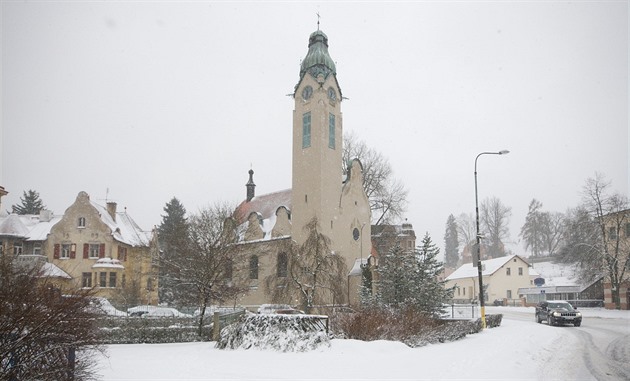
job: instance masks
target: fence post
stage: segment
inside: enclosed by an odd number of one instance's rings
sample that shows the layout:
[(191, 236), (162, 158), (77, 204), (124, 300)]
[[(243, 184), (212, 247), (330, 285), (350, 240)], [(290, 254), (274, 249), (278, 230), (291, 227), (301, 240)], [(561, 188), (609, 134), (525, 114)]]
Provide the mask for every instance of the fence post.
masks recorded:
[(218, 341), (220, 338), (220, 332), (221, 328), (220, 325), (219, 312), (214, 312), (213, 319), (213, 338), (212, 336), (213, 341)]

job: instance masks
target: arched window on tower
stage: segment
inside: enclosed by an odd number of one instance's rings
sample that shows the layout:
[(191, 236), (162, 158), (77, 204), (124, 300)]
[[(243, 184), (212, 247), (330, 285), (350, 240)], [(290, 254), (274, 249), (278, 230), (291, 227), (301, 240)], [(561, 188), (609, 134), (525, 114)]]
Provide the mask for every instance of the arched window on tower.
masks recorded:
[(287, 277), (288, 269), (288, 258), (287, 253), (283, 252), (278, 253), (277, 264), (277, 277)]

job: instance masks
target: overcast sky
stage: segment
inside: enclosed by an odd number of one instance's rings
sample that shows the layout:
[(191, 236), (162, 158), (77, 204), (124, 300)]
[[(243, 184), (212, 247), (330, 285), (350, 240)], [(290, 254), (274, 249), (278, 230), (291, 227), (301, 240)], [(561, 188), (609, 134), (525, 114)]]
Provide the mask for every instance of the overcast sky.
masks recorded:
[[(10, 194), (2, 199), (4, 211), (17, 203), (24, 190), (37, 189), (48, 208), (61, 215), (81, 191), (87, 191), (96, 202), (117, 201), (145, 230), (159, 224), (165, 203), (175, 195), (191, 213), (215, 201), (239, 202), (246, 197), (247, 170), (254, 168), (257, 195), (291, 188), (292, 92), (299, 78), (299, 63), (307, 52), (308, 37), (317, 27), (317, 11), (321, 16), (321, 28), (329, 37), (329, 53), (336, 63), (338, 81), (345, 98), (342, 104), (344, 132), (351, 132), (388, 158), (396, 174), (409, 190), (408, 219), (421, 237), (427, 230), (441, 247), (448, 214), (474, 213), (474, 159), (479, 152), (511, 150), (508, 156), (483, 156), (478, 161), (479, 200), (495, 196), (512, 209), (510, 232), (515, 243), (533, 197), (542, 202), (545, 210), (562, 212), (578, 204), (584, 180), (601, 171), (616, 190), (628, 196), (628, 1), (567, 2), (533, 1), (291, 3), (287, 2), (48, 2), (2, 1), (2, 165), (0, 183)], [(517, 244), (512, 246), (516, 254), (524, 254)]]

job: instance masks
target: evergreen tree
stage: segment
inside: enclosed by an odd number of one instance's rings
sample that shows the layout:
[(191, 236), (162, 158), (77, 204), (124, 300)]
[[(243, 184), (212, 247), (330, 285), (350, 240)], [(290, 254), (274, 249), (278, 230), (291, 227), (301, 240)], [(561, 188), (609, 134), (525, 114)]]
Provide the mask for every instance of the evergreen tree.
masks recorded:
[(163, 210), (165, 213), (162, 217), (162, 221), (158, 228), (158, 236), (160, 251), (160, 262), (159, 301), (171, 304), (180, 304), (183, 295), (179, 295), (185, 290), (177, 288), (178, 268), (176, 264), (181, 261), (186, 254), (189, 245), (189, 225), (186, 216), (186, 210), (177, 198), (173, 197), (165, 206)]
[(20, 215), (35, 214), (39, 214), (41, 210), (45, 208), (43, 203), (38, 192), (33, 190), (23, 191), (23, 196), (20, 198), (21, 204), (16, 204), (12, 206), (12, 212)]
[(444, 289), (444, 283), (438, 280), (438, 276), (443, 270), (443, 263), (438, 261), (439, 249), (432, 241), (428, 233), (426, 233), (419, 247), (412, 251), (404, 250), (398, 245), (394, 246), (379, 262), (378, 274), (379, 278), (377, 293), (371, 301), (379, 306), (398, 309), (411, 308), (423, 313), (433, 316), (439, 315), (443, 304), (449, 301), (452, 297), (452, 289)]
[(456, 268), (459, 260), (459, 247), (458, 230), (458, 226), (454, 216), (451, 214), (448, 218), (446, 223), (445, 244), (445, 262), (446, 266), (452, 268)]
[(413, 296), (414, 290), (414, 281), (416, 277), (417, 268), (414, 253), (411, 251), (405, 250), (397, 243), (380, 259), (378, 270), (379, 279), (377, 291), (375, 297), (375, 303), (384, 307), (401, 308), (409, 305)]
[(437, 316), (441, 313), (442, 305), (452, 299), (453, 289), (444, 289), (444, 282), (439, 280), (439, 275), (443, 272), (444, 268), (443, 263), (438, 261), (439, 249), (432, 241), (431, 237), (426, 233), (415, 253), (418, 268), (416, 282), (417, 288), (414, 297), (416, 306), (422, 311), (431, 315)]

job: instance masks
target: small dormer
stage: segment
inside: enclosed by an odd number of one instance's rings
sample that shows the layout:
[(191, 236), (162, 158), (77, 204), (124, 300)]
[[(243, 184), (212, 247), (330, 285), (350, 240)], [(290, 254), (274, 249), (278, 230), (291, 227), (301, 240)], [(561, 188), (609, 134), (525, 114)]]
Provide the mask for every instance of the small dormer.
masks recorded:
[(272, 230), (272, 237), (276, 237), (289, 236), (291, 233), (291, 229), (290, 212), (285, 206), (281, 206), (277, 208), (275, 215), (276, 215), (275, 225)]
[(244, 235), (244, 240), (249, 241), (263, 239), (264, 237), (264, 232), (262, 228), (262, 217), (259, 213), (255, 212), (251, 212), (248, 217), (247, 221), (248, 225)]

